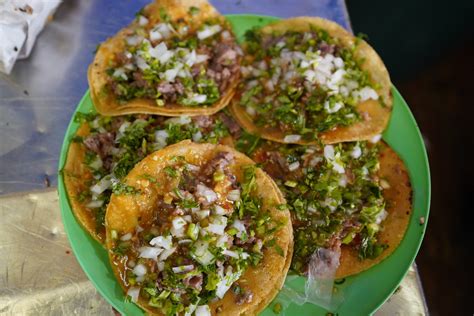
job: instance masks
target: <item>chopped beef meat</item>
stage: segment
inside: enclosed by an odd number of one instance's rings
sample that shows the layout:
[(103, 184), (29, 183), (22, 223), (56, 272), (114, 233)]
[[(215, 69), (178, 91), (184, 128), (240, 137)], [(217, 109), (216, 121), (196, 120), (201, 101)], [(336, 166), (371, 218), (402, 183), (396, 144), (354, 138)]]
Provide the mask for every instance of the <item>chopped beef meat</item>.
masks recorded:
[(157, 91), (162, 94), (165, 100), (171, 102), (175, 102), (177, 99), (178, 95), (182, 95), (184, 92), (184, 87), (181, 82), (177, 81), (178, 82), (172, 83), (164, 82), (159, 84), (157, 87)]
[(321, 42), (318, 46), (318, 47), (320, 51), (322, 56), (324, 56), (327, 54), (334, 54), (335, 50), (335, 45), (329, 44), (325, 42)]
[(219, 87), (220, 93), (227, 89), (233, 77), (239, 73), (240, 69), (238, 62), (238, 58), (240, 54), (239, 48), (234, 44), (223, 43), (219, 43), (214, 49), (214, 53), (210, 61), (210, 64), (207, 70), (207, 74), (210, 78), (215, 80)]
[(185, 278), (183, 281), (184, 285), (187, 287), (193, 288), (194, 289), (198, 291), (201, 291), (202, 287), (203, 279), (202, 273), (198, 275), (190, 276)]
[(132, 62), (131, 58), (127, 57), (127, 56), (125, 52), (115, 53), (116, 60), (119, 66), (120, 65), (124, 65)]
[(184, 172), (182, 177), (180, 185), (181, 185), (182, 189), (185, 189), (191, 193), (195, 193), (196, 191), (197, 186), (199, 182), (199, 180), (192, 174), (188, 172)]
[(125, 122), (125, 118), (121, 116), (114, 116), (116, 117), (112, 117), (111, 124), (112, 130), (116, 132), (117, 131), (118, 131), (121, 125)]
[(103, 159), (108, 155), (109, 155), (112, 149), (114, 144), (114, 140), (115, 136), (114, 133), (106, 132), (104, 133), (99, 133), (88, 137), (84, 140), (84, 144), (86, 148), (96, 153)]
[(279, 179), (284, 179), (287, 175), (289, 171), (287, 162), (280, 152), (276, 151), (270, 151), (266, 153), (267, 159), (266, 163), (264, 167), (265, 171), (269, 173), (272, 177)]
[(214, 172), (218, 170), (222, 170), (226, 167), (232, 162), (234, 158), (232, 153), (228, 152), (219, 152), (204, 166), (202, 170), (203, 182), (207, 182), (211, 179)]
[(207, 116), (196, 116), (192, 118), (192, 119), (197, 126), (203, 128), (207, 128), (211, 127), (213, 123), (213, 119), (211, 117)]
[(134, 73), (133, 71), (133, 77), (134, 81), (133, 83), (136, 87), (141, 88), (149, 87), (149, 83), (144, 79), (143, 74), (143, 73), (139, 71), (135, 71)]
[(230, 116), (224, 113), (220, 113), (219, 116), (220, 119), (223, 123), (228, 129), (232, 136), (237, 137), (239, 137), (241, 134), (241, 128), (234, 119)]
[(235, 51), (235, 46), (226, 44), (225, 43), (221, 43), (216, 46), (216, 62), (220, 64), (226, 65), (227, 64), (232, 63), (237, 59), (238, 55), (236, 49)]

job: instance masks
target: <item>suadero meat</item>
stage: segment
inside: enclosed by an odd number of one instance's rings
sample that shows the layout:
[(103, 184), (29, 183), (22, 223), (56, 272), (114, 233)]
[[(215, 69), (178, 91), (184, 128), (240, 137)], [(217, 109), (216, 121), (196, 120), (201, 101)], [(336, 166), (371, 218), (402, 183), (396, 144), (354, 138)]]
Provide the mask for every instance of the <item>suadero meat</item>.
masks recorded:
[(133, 71), (133, 77), (134, 81), (133, 84), (137, 87), (142, 88), (149, 87), (149, 83), (143, 78), (143, 73), (139, 71), (135, 71), (134, 73)]
[(208, 128), (212, 126), (213, 122), (212, 118), (208, 116), (196, 116), (192, 118), (192, 119), (198, 127), (204, 128)]
[(320, 51), (322, 56), (324, 56), (327, 54), (334, 54), (335, 52), (335, 45), (329, 44), (325, 42), (321, 42), (318, 46), (318, 47)]
[(116, 60), (119, 65), (124, 65), (131, 62), (132, 60), (132, 59), (127, 57), (125, 52), (119, 52), (121, 53), (116, 53)]
[(215, 80), (219, 87), (220, 92), (222, 92), (228, 87), (231, 80), (241, 70), (237, 62), (238, 58), (241, 53), (239, 48), (235, 44), (223, 42), (216, 45), (213, 56), (211, 57), (210, 64), (207, 70), (207, 74), (210, 78)]
[(86, 148), (96, 153), (103, 159), (110, 154), (114, 144), (115, 137), (114, 133), (104, 132), (106, 133), (101, 133), (89, 136), (84, 140), (84, 144)]
[(175, 102), (177, 99), (178, 95), (182, 95), (184, 92), (184, 87), (181, 82), (177, 81), (178, 82), (172, 83), (164, 82), (159, 84), (157, 87), (157, 91), (162, 94), (165, 100), (168, 101)]
[(212, 177), (215, 171), (220, 170), (222, 171), (226, 167), (232, 162), (234, 158), (232, 153), (228, 152), (219, 152), (204, 166), (202, 173), (203, 177), (204, 177), (203, 182), (208, 182)]
[(202, 274), (198, 274), (200, 275), (191, 276), (184, 279), (183, 282), (186, 287), (189, 287), (194, 289), (198, 291), (201, 291), (202, 288), (203, 278)]
[(229, 116), (224, 113), (220, 113), (219, 116), (220, 119), (223, 123), (228, 129), (232, 136), (237, 137), (239, 137), (241, 134), (241, 128), (233, 118)]
[(273, 177), (279, 179), (284, 179), (287, 175), (289, 171), (287, 162), (280, 152), (276, 151), (270, 151), (266, 153), (267, 159), (264, 169), (267, 172)]

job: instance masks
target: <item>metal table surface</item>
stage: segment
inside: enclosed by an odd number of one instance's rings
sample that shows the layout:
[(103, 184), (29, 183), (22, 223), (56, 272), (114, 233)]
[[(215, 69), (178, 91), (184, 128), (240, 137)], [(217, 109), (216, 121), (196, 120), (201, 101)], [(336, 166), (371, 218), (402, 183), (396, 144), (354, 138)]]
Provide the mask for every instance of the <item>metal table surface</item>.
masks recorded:
[[(44, 190), (44, 186), (57, 185), (57, 168), (60, 148), (67, 126), (76, 106), (87, 89), (86, 69), (92, 60), (96, 45), (130, 22), (135, 13), (150, 0), (68, 0), (61, 4), (53, 18), (40, 35), (30, 57), (26, 60), (18, 61), (10, 75), (0, 74), (0, 280), (0, 315), (99, 315), (112, 314), (112, 310), (98, 294), (82, 272), (71, 252), (61, 222), (55, 189)], [(302, 15), (317, 15), (333, 20), (350, 29), (350, 24), (344, 0), (223, 0), (211, 2), (223, 13), (252, 13), (286, 17)], [(426, 314), (423, 294), (414, 265), (403, 282), (400, 290), (379, 310), (378, 314), (389, 315), (401, 313)]]

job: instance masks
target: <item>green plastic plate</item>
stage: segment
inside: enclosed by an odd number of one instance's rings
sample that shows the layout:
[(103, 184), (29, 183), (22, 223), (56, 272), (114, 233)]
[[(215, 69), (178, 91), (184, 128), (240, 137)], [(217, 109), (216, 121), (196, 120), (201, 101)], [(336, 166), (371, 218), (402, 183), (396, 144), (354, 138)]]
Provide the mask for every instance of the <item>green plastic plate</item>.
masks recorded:
[[(405, 275), (413, 261), (420, 247), (426, 227), (429, 212), (430, 196), (430, 178), (428, 160), (422, 137), (415, 120), (406, 103), (397, 90), (393, 87), (394, 107), (388, 128), (383, 135), (383, 139), (401, 156), (408, 168), (413, 188), (413, 214), (406, 234), (400, 245), (393, 254), (379, 264), (364, 272), (346, 279), (344, 283), (338, 286), (338, 292), (343, 294), (344, 300), (336, 312), (340, 315), (365, 315), (373, 313), (394, 291)], [(65, 189), (63, 178), (60, 171), (59, 184), (59, 192), (60, 204), (64, 225), (73, 250), (79, 262), (86, 274), (101, 294), (120, 312), (127, 315), (143, 315), (142, 310), (132, 303), (126, 302), (124, 295), (110, 268), (107, 253), (101, 245), (88, 235), (73, 215)], [(277, 19), (273, 17), (250, 15), (227, 15), (228, 19), (231, 23), (237, 36), (241, 38), (246, 30), (256, 26), (261, 26)], [(285, 311), (285, 315), (297, 315), (302, 316), (324, 315), (328, 312), (317, 306), (310, 304), (299, 306), (291, 303)], [(59, 164), (59, 171), (63, 168), (67, 155), (71, 137), (75, 134), (78, 124), (71, 120), (64, 139)], [(93, 111), (93, 106), (88, 91), (80, 102), (76, 110), (83, 112)], [(261, 315), (274, 315), (271, 304)], [(420, 225), (420, 216), (425, 218), (424, 224)]]

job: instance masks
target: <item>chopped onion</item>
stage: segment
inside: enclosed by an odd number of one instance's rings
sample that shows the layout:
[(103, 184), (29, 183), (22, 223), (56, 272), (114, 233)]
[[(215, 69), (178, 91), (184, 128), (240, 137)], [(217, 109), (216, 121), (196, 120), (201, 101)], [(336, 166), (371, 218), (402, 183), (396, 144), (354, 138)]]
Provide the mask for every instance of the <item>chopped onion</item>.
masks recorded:
[(86, 203), (86, 207), (91, 208), (99, 208), (103, 205), (104, 201), (102, 200), (94, 200), (92, 201), (87, 204)]
[(140, 15), (138, 19), (138, 22), (140, 26), (144, 26), (148, 24), (149, 20), (145, 17), (146, 16)]
[(230, 39), (231, 35), (229, 31), (225, 30), (221, 33), (222, 39), (226, 40), (229, 39)]
[(227, 199), (231, 201), (238, 201), (240, 198), (240, 190), (238, 189), (233, 190), (229, 191), (228, 196), (227, 194)]
[(373, 89), (369, 87), (364, 87), (358, 92), (361, 101), (365, 101), (370, 99), (377, 100), (379, 97), (376, 91)]
[(253, 115), (254, 117), (257, 113), (253, 106), (249, 105), (247, 106), (246, 107), (246, 111), (249, 115), (253, 117)]
[(165, 267), (165, 263), (163, 261), (159, 261), (157, 264), (158, 271), (163, 271)]
[(293, 171), (297, 170), (300, 166), (300, 162), (298, 161), (291, 163), (288, 167), (289, 171)]
[(181, 239), (183, 240), (179, 240), (178, 243), (179, 245), (188, 244), (192, 243), (192, 240), (190, 239)]
[(163, 37), (161, 33), (155, 28), (153, 28), (149, 33), (149, 37), (151, 41), (158, 41), (162, 39)]
[(201, 306), (197, 306), (195, 312), (195, 316), (211, 316), (211, 312), (209, 306), (207, 305), (199, 305)]
[(198, 130), (197, 132), (192, 135), (192, 138), (194, 142), (198, 142), (202, 139), (202, 135), (201, 131)]
[(240, 277), (241, 273), (240, 271), (235, 273), (230, 272), (226, 273), (226, 275), (223, 279), (218, 282), (216, 289), (216, 296), (220, 298), (223, 298), (225, 294), (230, 288), (234, 282), (238, 280)]
[(160, 255), (159, 257), (159, 261), (164, 261), (176, 251), (177, 247), (172, 247), (174, 248), (164, 250)]
[(227, 211), (222, 207), (218, 205), (215, 205), (214, 212), (217, 215), (226, 215), (227, 213)]
[(158, 248), (146, 246), (142, 246), (144, 247), (139, 248), (139, 257), (141, 258), (145, 258), (150, 259), (157, 260), (157, 258), (163, 251), (163, 249), (162, 248)]
[(147, 271), (146, 267), (142, 264), (137, 264), (133, 269), (133, 273), (137, 276), (141, 276), (146, 275)]
[(325, 101), (324, 105), (324, 109), (325, 109), (327, 113), (335, 113), (339, 111), (343, 106), (343, 103), (341, 102), (336, 102), (331, 106), (330, 102), (329, 101)]
[(379, 224), (384, 220), (385, 220), (388, 215), (388, 212), (384, 209), (381, 210), (383, 211), (380, 211), (377, 215), (375, 219), (375, 223), (378, 224)]
[(130, 233), (128, 233), (124, 235), (120, 238), (120, 240), (125, 241), (127, 241), (131, 239), (132, 238), (132, 234)]
[(114, 77), (118, 77), (116, 78), (120, 77), (125, 80), (129, 79), (128, 78), (126, 74), (125, 75), (125, 70), (122, 68), (117, 68), (112, 75)]
[(336, 161), (333, 161), (332, 164), (333, 170), (340, 174), (344, 174), (345, 173), (345, 169), (344, 169), (343, 165)]
[[(246, 229), (244, 223), (240, 220), (237, 219), (233, 222), (232, 227), (236, 228), (239, 232), (241, 234), (242, 232), (246, 232)], [(237, 235), (239, 237), (240, 237), (238, 233)]]
[(160, 33), (164, 38), (168, 38), (171, 34), (173, 32), (175, 32), (173, 28), (170, 24), (166, 23), (159, 23), (155, 28), (156, 30), (160, 32)]
[(181, 69), (182, 66), (179, 65), (174, 68), (166, 70), (164, 75), (167, 82), (174, 82), (176, 77), (178, 73)]
[(185, 273), (193, 270), (194, 269), (194, 265), (190, 264), (192, 265), (186, 265), (174, 267), (172, 267), (172, 271), (175, 273)]
[(308, 204), (307, 211), (311, 213), (315, 213), (317, 210), (313, 204), (310, 204), (309, 206)]
[(331, 145), (326, 145), (324, 148), (324, 157), (328, 160), (334, 160), (335, 156), (335, 154), (334, 147)]
[(351, 155), (354, 159), (358, 159), (361, 156), (362, 152), (362, 151), (359, 145), (356, 145), (353, 149), (351, 153)]
[(112, 181), (111, 176), (107, 175), (108, 176), (104, 176), (102, 179), (92, 186), (91, 185), (90, 191), (95, 194), (97, 195), (102, 194), (105, 190), (109, 189), (112, 185)]
[(154, 238), (150, 241), (150, 245), (158, 247), (161, 247), (168, 250), (169, 249), (171, 249), (172, 245), (172, 237), (170, 236), (165, 237), (161, 236), (159, 236)]
[(191, 122), (191, 118), (188, 116), (178, 116), (180, 117), (176, 117), (168, 119), (165, 122), (165, 124), (169, 124), (184, 125), (188, 124)]
[(214, 259), (214, 255), (208, 250), (209, 245), (207, 242), (199, 241), (194, 244), (195, 246), (194, 252), (192, 254), (195, 260), (196, 260), (201, 264), (205, 266), (209, 265)]
[(138, 35), (134, 35), (126, 38), (126, 40), (127, 44), (131, 46), (135, 46), (139, 44), (143, 39), (144, 38)]
[(214, 234), (219, 235), (223, 235), (226, 227), (226, 225), (218, 224), (209, 224), (206, 228), (207, 231)]
[(371, 144), (372, 143), (376, 143), (379, 142), (382, 137), (382, 136), (383, 135), (380, 134), (376, 135), (370, 139)]
[(204, 210), (200, 211), (197, 211), (196, 214), (198, 218), (199, 219), (201, 220), (209, 216), (210, 215), (210, 211), (208, 210)]
[(145, 60), (140, 56), (136, 56), (135, 59), (135, 61), (139, 69), (144, 70), (151, 68), (150, 67)]
[(198, 184), (197, 186), (196, 193), (198, 196), (203, 197), (205, 198), (208, 203), (211, 203), (217, 200), (217, 194), (212, 190), (206, 186), (202, 184)]
[(338, 57), (334, 58), (333, 62), (334, 64), (337, 68), (343, 68), (344, 66), (344, 62), (342, 58)]
[(177, 216), (179, 217), (175, 217), (172, 221), (173, 228), (177, 229), (181, 229), (182, 228), (187, 224), (185, 220), (181, 217)]
[(130, 287), (127, 291), (127, 296), (129, 296), (131, 298), (132, 302), (137, 302), (139, 297), (140, 289), (139, 287)]
[(216, 242), (216, 246), (219, 247), (224, 247), (224, 249), (227, 245), (228, 239), (229, 241), (229, 236), (226, 234), (222, 234), (224, 235), (219, 236)]
[(198, 104), (204, 103), (207, 99), (207, 95), (203, 94), (195, 94), (188, 98), (192, 101), (197, 103)]
[(222, 251), (223, 256), (224, 255), (238, 259), (239, 258), (239, 254), (237, 252), (225, 249), (225, 250)]
[(214, 25), (210, 26), (205, 26), (203, 30), (197, 32), (198, 39), (202, 40), (212, 36), (222, 30), (222, 27), (219, 25)]
[(286, 143), (292, 143), (297, 142), (301, 139), (301, 135), (286, 135), (283, 140)]

